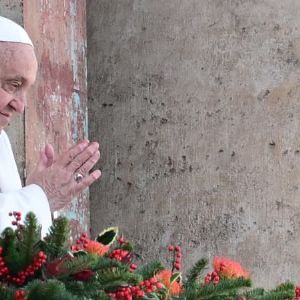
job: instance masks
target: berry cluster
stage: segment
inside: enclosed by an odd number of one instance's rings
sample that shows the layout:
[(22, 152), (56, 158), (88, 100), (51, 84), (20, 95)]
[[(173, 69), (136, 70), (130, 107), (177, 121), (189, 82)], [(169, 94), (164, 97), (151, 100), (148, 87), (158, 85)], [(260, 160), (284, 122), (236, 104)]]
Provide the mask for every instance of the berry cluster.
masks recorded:
[(181, 263), (182, 253), (181, 248), (180, 246), (176, 246), (170, 245), (168, 248), (168, 249), (170, 252), (174, 252), (173, 268), (179, 271), (181, 268)]
[(42, 250), (34, 257), (32, 264), (31, 264), (27, 267), (25, 271), (20, 271), (17, 276), (13, 276), (9, 275), (9, 270), (5, 263), (4, 259), (2, 256), (3, 249), (0, 246), (0, 277), (4, 277), (8, 282), (18, 285), (23, 285), (29, 276), (33, 276), (36, 271), (39, 270), (46, 261), (47, 257)]
[(127, 261), (131, 259), (131, 256), (129, 251), (120, 249), (116, 249), (112, 251), (110, 255), (110, 258), (117, 260), (121, 262), (123, 261)]
[(220, 278), (217, 272), (214, 271), (214, 272), (209, 273), (205, 276), (204, 281), (205, 284), (214, 283), (215, 285), (219, 283), (220, 279)]
[(89, 240), (86, 233), (82, 233), (79, 239), (76, 240), (76, 245), (72, 245), (71, 248), (72, 251), (75, 252), (82, 250), (82, 248), (85, 248), (85, 246), (88, 242)]
[(131, 300), (134, 298), (141, 298), (145, 297), (146, 294), (155, 292), (158, 289), (160, 289), (164, 287), (164, 285), (158, 281), (155, 277), (153, 277), (140, 283), (138, 286), (126, 287), (118, 289), (117, 292), (113, 293), (109, 293), (109, 296), (114, 299), (121, 300)]
[(21, 227), (23, 226), (20, 223), (22, 214), (20, 213), (22, 212), (12, 211), (14, 212), (9, 212), (9, 216), (11, 217), (13, 216), (15, 220), (10, 223), (14, 226)]
[[(110, 258), (125, 263), (130, 263), (132, 260), (132, 253), (127, 250), (120, 249), (116, 249), (112, 251), (110, 255)], [(133, 263), (131, 263), (130, 266), (130, 271), (133, 272), (137, 269), (137, 265)]]
[(26, 295), (24, 290), (17, 290), (15, 293), (15, 299), (18, 300), (27, 300)]
[(300, 300), (300, 286), (296, 286), (295, 290), (296, 298), (295, 296), (294, 300)]
[[(20, 271), (16, 277), (11, 277), (10, 280), (11, 282), (16, 284), (19, 285), (23, 285), (28, 277), (31, 276), (33, 276), (35, 272), (39, 270), (46, 261), (47, 259), (47, 257), (43, 251), (39, 251), (34, 258), (32, 263), (27, 267), (25, 271)], [(7, 279), (9, 279), (8, 276), (9, 276), (8, 274)]]
[(0, 247), (0, 277), (5, 276), (9, 273), (9, 271), (6, 265), (3, 256), (2, 258), (3, 249), (4, 248)]

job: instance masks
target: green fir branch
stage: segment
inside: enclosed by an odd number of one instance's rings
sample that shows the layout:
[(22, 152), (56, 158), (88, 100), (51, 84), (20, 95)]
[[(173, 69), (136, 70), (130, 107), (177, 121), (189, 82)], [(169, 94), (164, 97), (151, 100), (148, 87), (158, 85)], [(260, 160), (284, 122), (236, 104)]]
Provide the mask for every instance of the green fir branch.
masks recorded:
[(238, 294), (239, 289), (252, 286), (251, 285), (251, 281), (249, 279), (245, 279), (241, 277), (242, 278), (234, 279), (227, 279), (221, 280), (216, 286), (212, 283), (205, 285), (201, 286), (198, 290), (195, 290), (193, 294), (192, 291), (189, 291), (189, 298), (187, 297), (188, 300), (211, 300), (226, 299), (230, 299)]
[(57, 280), (52, 280), (44, 281), (36, 280), (32, 282), (31, 282), (27, 289), (28, 293), (27, 299), (30, 300), (46, 300), (44, 299), (51, 300), (81, 300), (77, 296), (73, 295), (68, 291), (66, 289), (65, 285), (61, 282)]
[(20, 236), (18, 240), (17, 247), (20, 254), (20, 259), (21, 269), (25, 269), (32, 261), (34, 256), (36, 253), (35, 248), (36, 250), (35, 246), (39, 241), (41, 237), (41, 228), (38, 224), (38, 222), (36, 217), (33, 212), (29, 212), (26, 216), (25, 218), (24, 225), (25, 225), (20, 231)]
[(157, 261), (154, 261), (150, 263), (138, 269), (137, 269), (136, 273), (142, 276), (144, 280), (152, 277), (160, 271), (165, 269), (165, 268), (161, 262)]
[(4, 287), (0, 287), (0, 299), (3, 300), (15, 300), (14, 293), (15, 292), (11, 289), (6, 288)]
[(80, 299), (94, 299), (111, 300), (111, 298), (102, 290), (97, 281), (98, 280), (92, 279), (94, 280), (84, 281), (69, 281), (65, 283), (66, 289), (70, 291)]
[(110, 270), (107, 270), (103, 272), (97, 272), (97, 276), (96, 277), (99, 284), (102, 289), (106, 291), (111, 291), (118, 288), (118, 287), (125, 286), (132, 286), (136, 285), (142, 281), (142, 277), (138, 274), (133, 273), (119, 269), (114, 269)]
[(3, 231), (2, 236), (3, 237), (0, 242), (0, 243), (3, 249), (3, 256), (6, 264), (10, 271), (11, 275), (16, 275), (19, 270), (20, 270), (22, 266), (22, 262), (20, 260), (20, 255), (16, 246), (17, 242), (17, 238), (16, 233), (12, 228), (7, 228)]
[(197, 280), (201, 275), (208, 263), (207, 259), (200, 259), (200, 260), (196, 262), (196, 263), (189, 272), (187, 276), (187, 279), (185, 285), (188, 286), (197, 281)]
[(69, 221), (64, 217), (59, 217), (53, 221), (53, 223), (49, 230), (49, 232), (45, 239), (44, 246), (43, 246), (45, 250), (47, 255), (53, 259), (56, 258), (66, 255), (69, 249), (69, 238), (70, 230)]
[(99, 256), (90, 254), (85, 254), (87, 255), (83, 255), (74, 257), (65, 257), (64, 261), (62, 263), (60, 268), (65, 271), (60, 274), (57, 274), (56, 278), (63, 280), (70, 276), (82, 271), (87, 270), (87, 269), (92, 270), (97, 269), (97, 268), (99, 261)]

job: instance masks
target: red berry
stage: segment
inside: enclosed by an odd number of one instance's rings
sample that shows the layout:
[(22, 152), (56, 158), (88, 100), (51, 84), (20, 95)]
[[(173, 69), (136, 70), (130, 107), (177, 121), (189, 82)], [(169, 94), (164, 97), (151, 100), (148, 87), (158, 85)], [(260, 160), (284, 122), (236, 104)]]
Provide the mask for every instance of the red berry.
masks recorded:
[(174, 246), (170, 245), (169, 244), (168, 249), (170, 252), (174, 251)]
[(175, 249), (176, 252), (181, 252), (181, 247), (180, 246), (176, 246)]
[(158, 289), (162, 289), (164, 286), (161, 282), (157, 282), (156, 285), (156, 286)]
[(144, 283), (144, 284), (146, 287), (150, 287), (151, 285), (150, 281), (149, 280), (145, 280)]
[(153, 277), (149, 279), (150, 283), (153, 284), (157, 283), (158, 279), (157, 281), (157, 278)]

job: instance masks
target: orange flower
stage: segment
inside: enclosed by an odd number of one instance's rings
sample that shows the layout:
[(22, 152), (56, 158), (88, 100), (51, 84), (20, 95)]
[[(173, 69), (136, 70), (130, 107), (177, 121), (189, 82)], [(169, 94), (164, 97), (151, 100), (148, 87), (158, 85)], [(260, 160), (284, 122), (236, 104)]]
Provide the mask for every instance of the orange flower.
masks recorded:
[(110, 246), (104, 245), (96, 241), (91, 240), (87, 240), (85, 244), (84, 245), (84, 250), (88, 252), (88, 253), (95, 254), (99, 256), (102, 256), (108, 252)]
[(250, 273), (244, 269), (242, 267), (239, 263), (229, 259), (225, 257), (215, 257), (213, 261), (213, 265), (215, 272), (217, 272), (219, 276), (226, 278), (236, 278), (243, 277), (247, 280), (250, 276)]
[(171, 296), (179, 296), (182, 290), (182, 284), (176, 281), (173, 281), (171, 284), (171, 278), (173, 274), (170, 270), (163, 270), (159, 272), (158, 272), (155, 277), (170, 291)]

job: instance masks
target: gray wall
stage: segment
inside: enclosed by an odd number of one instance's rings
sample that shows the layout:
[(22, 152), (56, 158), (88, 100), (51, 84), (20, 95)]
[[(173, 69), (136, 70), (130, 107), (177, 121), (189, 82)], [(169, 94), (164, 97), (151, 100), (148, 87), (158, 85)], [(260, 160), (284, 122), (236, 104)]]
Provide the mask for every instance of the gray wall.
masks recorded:
[(108, 225), (118, 225), (127, 237), (136, 240), (138, 252), (147, 260), (167, 255), (166, 245), (178, 242), (184, 247), (186, 268), (202, 256), (225, 255), (239, 260), (251, 271), (257, 284), (271, 287), (283, 280), (290, 279), (299, 282), (300, 247), (300, 137), (299, 133), (300, 103), (299, 67), (300, 49), (300, 2), (296, 0), (212, 0), (90, 0), (87, 7), (88, 19), (89, 116), (90, 138), (101, 141), (103, 180), (92, 188), (91, 210), (93, 235)]
[[(10, 138), (15, 155), (20, 174), (23, 178), (23, 172), (25, 165), (25, 157), (24, 134), (24, 115), (20, 116), (15, 116), (13, 121), (11, 125), (6, 130)], [(23, 11), (22, 0), (0, 0), (0, 15), (11, 19), (21, 25), (23, 25)]]

